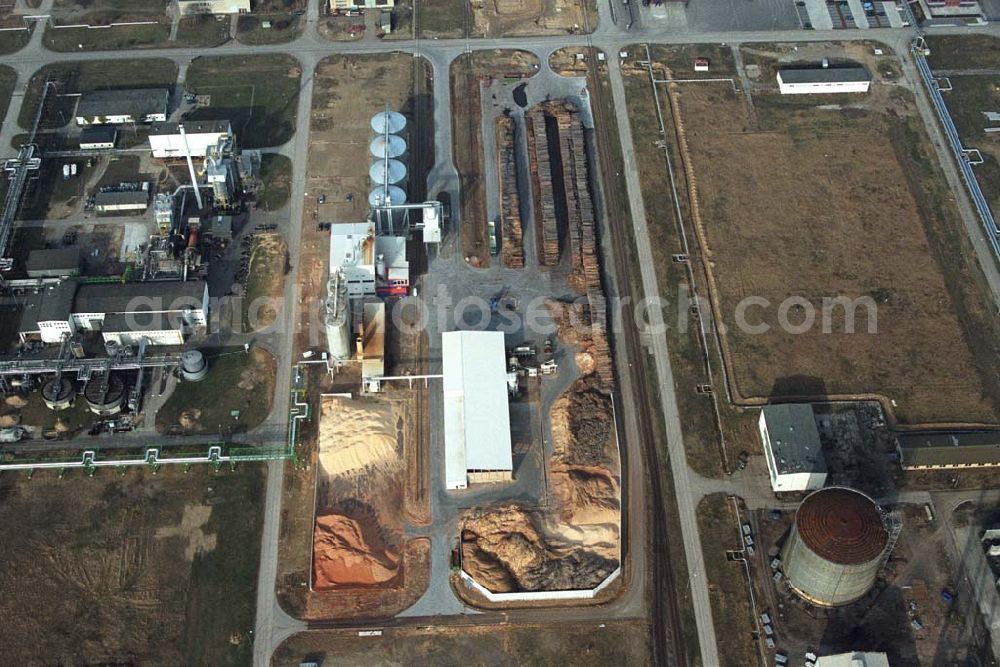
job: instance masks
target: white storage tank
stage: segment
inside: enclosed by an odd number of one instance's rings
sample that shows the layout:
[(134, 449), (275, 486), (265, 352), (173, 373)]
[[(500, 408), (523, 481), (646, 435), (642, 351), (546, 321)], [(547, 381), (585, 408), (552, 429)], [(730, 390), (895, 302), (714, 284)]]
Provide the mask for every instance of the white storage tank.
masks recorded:
[(401, 188), (395, 185), (389, 185), (388, 187), (380, 186), (373, 189), (369, 195), (369, 205), (373, 207), (377, 207), (389, 205), (401, 205), (406, 203), (406, 192)]
[(397, 134), (403, 131), (406, 126), (406, 117), (397, 112), (387, 109), (384, 111), (380, 112), (373, 116), (370, 123), (373, 131), (377, 134), (383, 135), (387, 133), (392, 134)]
[(782, 553), (785, 574), (790, 586), (799, 596), (816, 605), (828, 607), (847, 605), (863, 597), (875, 584), (888, 544), (889, 535), (882, 512), (872, 498), (858, 491), (843, 487), (826, 487), (807, 496), (797, 510), (794, 523)]
[(208, 373), (208, 366), (203, 354), (198, 350), (189, 350), (182, 353), (180, 370), (182, 378), (187, 381), (195, 382), (204, 379)]
[(398, 158), (406, 153), (407, 147), (406, 142), (401, 136), (391, 134), (389, 135), (380, 135), (373, 138), (370, 144), (370, 153), (372, 157), (379, 159), (394, 158)]
[(397, 184), (401, 182), (405, 179), (407, 172), (406, 166), (398, 160), (392, 159), (375, 161), (370, 168), (369, 174), (372, 182), (378, 185), (390, 184)]
[(349, 302), (346, 278), (341, 270), (337, 269), (331, 275), (327, 287), (327, 294), (325, 318), (325, 324), (329, 351), (332, 359), (336, 361), (344, 361), (350, 358), (352, 353), (352, 343)]

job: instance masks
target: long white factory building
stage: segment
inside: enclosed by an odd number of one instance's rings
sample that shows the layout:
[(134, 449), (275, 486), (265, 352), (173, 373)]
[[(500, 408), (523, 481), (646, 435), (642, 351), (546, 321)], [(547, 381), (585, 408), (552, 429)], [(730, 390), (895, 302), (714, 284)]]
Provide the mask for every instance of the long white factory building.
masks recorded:
[(442, 334), (445, 456), (446, 489), (466, 489), (468, 484), (511, 481), (513, 469), (504, 338), (503, 332), (471, 331), (455, 331)]

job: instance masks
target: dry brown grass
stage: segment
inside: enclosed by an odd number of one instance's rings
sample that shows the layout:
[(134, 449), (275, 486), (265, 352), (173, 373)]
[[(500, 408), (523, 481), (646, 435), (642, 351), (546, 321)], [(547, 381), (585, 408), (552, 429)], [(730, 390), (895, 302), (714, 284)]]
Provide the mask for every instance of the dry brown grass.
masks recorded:
[[(744, 397), (877, 394), (894, 400), (896, 416), (907, 422), (996, 422), (1000, 397), (989, 370), (997, 359), (972, 323), (988, 313), (977, 268), (968, 266), (959, 254), (949, 255), (952, 225), (961, 225), (952, 207), (920, 199), (940, 181), (936, 169), (922, 175), (905, 162), (927, 139), (912, 117), (889, 116), (878, 108), (861, 108), (866, 98), (851, 98), (854, 108), (833, 110), (759, 97), (757, 113), (781, 131), (760, 131), (743, 100), (727, 86), (682, 86), (677, 98), (701, 220), (701, 238), (714, 287), (714, 305), (728, 331), (724, 337), (727, 359), (738, 393)], [(819, 316), (823, 297), (873, 297), (878, 303), (876, 334), (868, 334), (866, 311), (860, 309), (855, 334), (847, 334), (843, 309), (833, 312), (831, 333), (822, 333)], [(777, 305), (790, 296), (803, 297), (816, 307), (817, 324), (807, 332), (795, 335), (780, 329)], [(734, 325), (737, 303), (752, 295), (770, 300), (771, 308), (750, 308), (748, 321), (771, 325), (768, 333), (754, 336)], [(789, 321), (802, 322), (803, 310), (791, 309)], [(954, 279), (954, 272), (970, 277), (968, 281)]]

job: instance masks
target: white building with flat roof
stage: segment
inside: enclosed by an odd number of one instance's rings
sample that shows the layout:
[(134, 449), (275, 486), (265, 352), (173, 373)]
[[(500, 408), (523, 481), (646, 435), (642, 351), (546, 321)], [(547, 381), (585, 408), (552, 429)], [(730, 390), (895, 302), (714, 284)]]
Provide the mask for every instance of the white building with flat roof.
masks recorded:
[(822, 488), (825, 484), (827, 473), (826, 463), (823, 454), (811, 404), (779, 404), (765, 406), (761, 412), (758, 423), (773, 492), (809, 491)]
[(859, 66), (824, 66), (805, 68), (781, 68), (777, 74), (777, 80), (781, 94), (822, 94), (845, 93), (867, 93), (870, 87), (871, 77), (866, 68)]
[[(220, 140), (233, 140), (233, 134), (230, 122), (225, 119), (215, 121), (186, 121), (182, 123), (170, 122), (154, 123), (151, 128), (149, 138), (153, 158), (185, 158), (185, 140), (192, 157), (205, 157), (211, 148), (218, 146)], [(179, 133), (182, 124), (185, 134)]]
[(465, 489), (470, 484), (511, 481), (513, 468), (507, 385), (506, 355), (503, 332), (469, 331), (455, 331), (442, 334), (445, 455), (446, 489)]
[(330, 271), (340, 269), (345, 276), (349, 298), (359, 298), (369, 296), (405, 296), (409, 289), (409, 265), (406, 253), (406, 237), (376, 236), (372, 222), (358, 223), (337, 223), (331, 225), (330, 256)]

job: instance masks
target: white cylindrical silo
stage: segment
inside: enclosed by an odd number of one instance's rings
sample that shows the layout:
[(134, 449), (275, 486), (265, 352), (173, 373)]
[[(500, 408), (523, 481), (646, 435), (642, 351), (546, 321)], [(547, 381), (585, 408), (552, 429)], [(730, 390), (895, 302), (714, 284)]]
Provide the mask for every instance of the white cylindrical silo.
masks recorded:
[(393, 159), (379, 160), (372, 164), (369, 174), (372, 182), (379, 185), (390, 184), (397, 184), (401, 182), (405, 179), (407, 172), (406, 166), (400, 161)]
[(372, 157), (380, 159), (393, 158), (398, 158), (406, 153), (407, 147), (406, 140), (397, 135), (391, 134), (389, 135), (380, 135), (373, 138), (370, 144), (370, 153)]
[(338, 269), (331, 274), (327, 287), (327, 292), (325, 324), (329, 350), (332, 359), (336, 361), (344, 361), (350, 358), (352, 350), (349, 301), (348, 297), (347, 282), (342, 271)]
[(374, 208), (389, 205), (397, 206), (406, 203), (406, 192), (401, 188), (395, 185), (389, 185), (388, 187), (382, 186), (377, 186), (370, 192), (369, 199), (370, 206)]
[(378, 134), (399, 134), (406, 126), (406, 118), (402, 114), (388, 109), (378, 113), (371, 118), (371, 127), (374, 132)]

